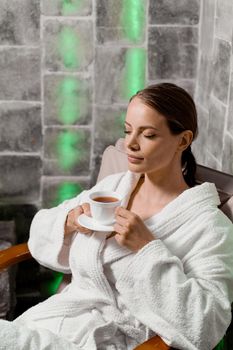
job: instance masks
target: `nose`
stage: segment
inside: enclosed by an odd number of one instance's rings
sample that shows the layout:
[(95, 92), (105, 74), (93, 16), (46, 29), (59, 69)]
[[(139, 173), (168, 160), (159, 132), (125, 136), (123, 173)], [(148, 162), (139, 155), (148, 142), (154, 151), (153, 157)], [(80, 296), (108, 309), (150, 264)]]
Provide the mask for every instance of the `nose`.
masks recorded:
[(137, 139), (136, 135), (130, 134), (132, 135), (127, 135), (126, 139), (125, 140), (125, 144), (128, 149), (133, 150), (139, 150), (140, 148), (140, 146)]

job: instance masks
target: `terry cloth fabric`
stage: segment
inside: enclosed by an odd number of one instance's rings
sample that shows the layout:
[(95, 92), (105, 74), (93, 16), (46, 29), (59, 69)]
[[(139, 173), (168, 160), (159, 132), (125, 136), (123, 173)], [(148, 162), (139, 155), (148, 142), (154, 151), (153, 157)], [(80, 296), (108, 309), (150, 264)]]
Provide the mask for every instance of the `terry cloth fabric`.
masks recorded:
[(145, 221), (155, 238), (136, 253), (119, 246), (114, 238), (106, 240), (108, 233), (98, 232), (87, 235), (79, 233), (64, 239), (64, 225), (68, 212), (79, 204), (86, 202), (88, 193), (98, 190), (114, 190), (125, 195), (125, 206), (141, 175), (128, 172), (108, 176), (91, 189), (55, 208), (42, 210), (37, 213), (32, 223), (29, 242), (29, 248), (33, 256), (43, 265), (58, 271), (71, 272), (73, 276), (71, 284), (61, 293), (54, 296), (27, 311), (12, 323), (16, 325), (23, 325), (34, 330), (43, 328), (59, 336), (84, 350), (106, 349), (131, 350), (138, 344), (156, 334), (162, 337), (167, 344), (182, 350), (211, 350), (223, 336), (231, 320), (231, 301), (233, 301), (233, 226), (229, 219), (218, 209), (219, 199), (214, 183), (207, 183), (188, 189), (167, 205), (162, 211)]

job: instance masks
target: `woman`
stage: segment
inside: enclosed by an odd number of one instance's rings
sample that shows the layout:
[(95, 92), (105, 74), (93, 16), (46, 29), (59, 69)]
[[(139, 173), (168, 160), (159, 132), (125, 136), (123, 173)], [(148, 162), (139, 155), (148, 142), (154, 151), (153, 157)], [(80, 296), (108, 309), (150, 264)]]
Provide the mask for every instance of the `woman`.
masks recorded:
[[(32, 223), (29, 242), (31, 254), (43, 265), (64, 272), (72, 272), (72, 282), (63, 292), (28, 310), (12, 323), (0, 322), (1, 343), (4, 335), (8, 334), (7, 349), (81, 349), (90, 350), (131, 349), (157, 333), (169, 345), (182, 350), (212, 350), (223, 336), (231, 320), (231, 302), (233, 298), (233, 225), (218, 208), (220, 201), (214, 184), (206, 183), (197, 186), (195, 182), (196, 163), (191, 151), (191, 144), (197, 133), (197, 119), (195, 106), (191, 97), (182, 89), (175, 85), (166, 83), (150, 86), (132, 97), (128, 107), (125, 123), (125, 144), (128, 156), (129, 171), (108, 176), (91, 189), (55, 208), (42, 210), (37, 213)], [(90, 216), (87, 194), (100, 189), (117, 191), (126, 197), (122, 207), (116, 209), (114, 233), (92, 232), (78, 224), (77, 217), (84, 212)]]

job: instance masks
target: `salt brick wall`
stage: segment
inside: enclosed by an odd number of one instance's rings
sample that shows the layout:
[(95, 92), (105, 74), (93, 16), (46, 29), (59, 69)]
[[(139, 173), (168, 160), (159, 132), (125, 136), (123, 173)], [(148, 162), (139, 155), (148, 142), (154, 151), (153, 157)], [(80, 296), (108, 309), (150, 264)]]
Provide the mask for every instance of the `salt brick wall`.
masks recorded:
[[(58, 188), (63, 183), (79, 184), (81, 188), (86, 188), (95, 182), (104, 148), (122, 135), (122, 117), (125, 112), (128, 100), (122, 92), (127, 54), (130, 49), (139, 49), (145, 52), (145, 85), (162, 81), (170, 81), (180, 84), (194, 95), (197, 71), (199, 20), (200, 5), (198, 0), (145, 0), (141, 3), (145, 10), (144, 26), (137, 40), (131, 40), (126, 36), (120, 20), (121, 9), (123, 1), (111, 0), (90, 0), (71, 2), (74, 4), (72, 13), (64, 10), (64, 1), (58, 0), (1, 0), (0, 5), (0, 204), (32, 204), (38, 207), (55, 205)], [(79, 117), (64, 124), (59, 114), (62, 105), (61, 94), (63, 79), (70, 79), (74, 87), (72, 91), (73, 101), (77, 100), (80, 107)], [(62, 168), (57, 149), (57, 140), (70, 131), (74, 141), (71, 147), (76, 147), (79, 155), (78, 161), (70, 168)], [(78, 49), (73, 58), (75, 62), (70, 61), (69, 53), (70, 43), (64, 40), (64, 30), (68, 30), (78, 36), (77, 43)], [(215, 52), (222, 51), (229, 53), (231, 44), (224, 40), (216, 40)], [(225, 108), (226, 100), (216, 106), (215, 100), (211, 105), (212, 110)], [(221, 77), (222, 67), (217, 64), (218, 73)], [(226, 134), (226, 142), (230, 142), (230, 135)], [(219, 116), (214, 112), (212, 119)], [(202, 86), (200, 75), (198, 85)], [(207, 124), (206, 117), (202, 123)]]
[(232, 0), (202, 0), (201, 5), (198, 68), (195, 98), (198, 108), (200, 129), (198, 138), (194, 148), (198, 161), (205, 165), (228, 173), (233, 174), (233, 4)]

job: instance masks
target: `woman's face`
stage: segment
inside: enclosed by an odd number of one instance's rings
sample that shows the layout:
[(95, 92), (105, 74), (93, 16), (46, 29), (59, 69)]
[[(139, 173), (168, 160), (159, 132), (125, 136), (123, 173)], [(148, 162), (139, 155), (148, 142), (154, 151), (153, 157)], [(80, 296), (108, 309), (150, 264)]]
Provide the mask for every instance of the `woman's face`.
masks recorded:
[(182, 150), (180, 150), (180, 145), (182, 138), (182, 134), (176, 135), (172, 135), (167, 125), (165, 117), (151, 107), (144, 104), (140, 98), (136, 97), (130, 102), (127, 111), (125, 125), (125, 146), (127, 151), (129, 168), (132, 172), (149, 173), (159, 172), (162, 174), (172, 168), (174, 164), (177, 166), (177, 162), (181, 163), (181, 156)]

